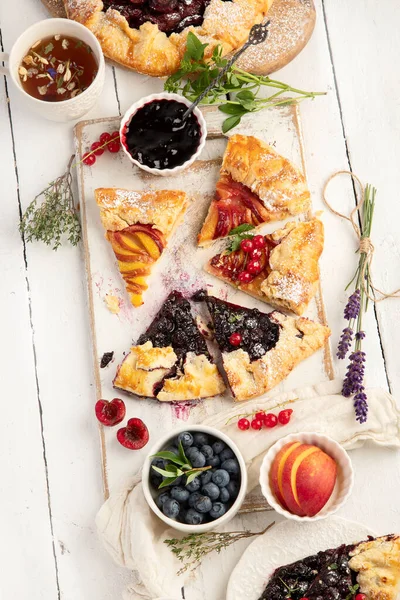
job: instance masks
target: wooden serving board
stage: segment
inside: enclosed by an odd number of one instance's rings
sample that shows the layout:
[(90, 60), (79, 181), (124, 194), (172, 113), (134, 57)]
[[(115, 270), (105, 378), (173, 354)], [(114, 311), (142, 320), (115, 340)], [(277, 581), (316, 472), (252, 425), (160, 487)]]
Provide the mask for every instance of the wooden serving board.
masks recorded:
[[(271, 22), (269, 34), (267, 41), (256, 48), (249, 48), (238, 62), (238, 66), (249, 72), (261, 75), (267, 75), (282, 68), (295, 58), (308, 42), (312, 34), (315, 25), (316, 15), (314, 4), (314, 0), (275, 0), (268, 14), (268, 18)], [(62, 0), (41, 0), (53, 17), (66, 17)]]
[[(87, 274), (96, 388), (96, 398), (111, 399), (117, 395), (126, 401), (128, 419), (135, 416), (143, 419), (150, 431), (150, 444), (141, 451), (131, 452), (119, 445), (113, 428), (100, 428), (104, 488), (106, 496), (140, 469), (144, 457), (159, 435), (184, 423), (198, 423), (208, 416), (230, 407), (233, 401), (228, 391), (222, 396), (195, 403), (163, 403), (149, 399), (140, 399), (113, 389), (112, 383), (117, 367), (132, 344), (152, 321), (169, 292), (176, 289), (188, 296), (204, 287), (217, 296), (248, 307), (256, 307), (265, 312), (270, 310), (268, 305), (233, 288), (204, 272), (203, 266), (217, 251), (218, 243), (204, 249), (197, 248), (196, 238), (203, 222), (213, 195), (226, 142), (220, 126), (225, 116), (215, 107), (206, 107), (202, 109), (207, 122), (209, 135), (201, 158), (183, 173), (172, 177), (159, 177), (148, 174), (132, 165), (122, 152), (116, 155), (105, 152), (91, 168), (80, 165), (78, 169), (78, 182), (82, 217), (83, 237)], [(106, 240), (94, 196), (94, 190), (99, 187), (117, 187), (141, 190), (150, 188), (181, 189), (187, 192), (191, 202), (184, 219), (152, 272), (143, 305), (137, 309), (131, 306), (118, 270), (112, 248)], [(281, 106), (244, 117), (234, 132), (254, 135), (274, 146), (276, 150), (304, 169), (302, 145), (297, 106)], [(331, 356), (328, 344), (324, 351), (320, 351), (299, 365), (281, 385), (274, 388), (276, 392), (332, 378)], [(99, 136), (102, 131), (112, 131), (119, 128), (119, 118), (80, 122), (75, 128), (76, 153), (80, 157)], [(325, 322), (322, 298), (320, 290), (305, 315), (321, 322)], [(260, 494), (253, 493), (243, 507), (243, 511), (265, 510), (266, 505)], [(120, 309), (118, 314), (111, 314), (105, 303), (106, 294), (117, 298)], [(114, 360), (104, 370), (99, 367), (103, 353), (114, 351)], [(269, 232), (282, 226), (282, 222), (263, 226), (263, 231)]]

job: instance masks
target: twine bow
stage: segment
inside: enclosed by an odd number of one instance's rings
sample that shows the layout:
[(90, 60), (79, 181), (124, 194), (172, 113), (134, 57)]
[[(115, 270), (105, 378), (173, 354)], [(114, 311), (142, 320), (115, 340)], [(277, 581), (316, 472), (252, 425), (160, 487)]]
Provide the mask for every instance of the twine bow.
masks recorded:
[[(374, 286), (371, 277), (371, 266), (375, 249), (370, 237), (363, 233), (358, 223), (358, 218), (362, 223), (362, 210), (365, 199), (365, 189), (359, 178), (354, 173), (344, 170), (336, 172), (329, 177), (324, 186), (323, 193), (323, 201), (332, 213), (350, 222), (358, 239), (359, 245), (359, 253), (366, 255), (361, 268), (361, 285), (366, 296), (373, 302), (379, 302), (389, 298), (400, 297), (400, 288), (390, 293), (387, 293)], [(357, 195), (357, 202), (349, 217), (334, 209), (327, 199), (326, 194), (327, 189), (331, 181), (336, 177), (342, 174), (348, 175), (359, 185), (359, 191)], [(368, 291), (372, 289), (373, 295)], [(377, 293), (380, 297), (376, 297)]]

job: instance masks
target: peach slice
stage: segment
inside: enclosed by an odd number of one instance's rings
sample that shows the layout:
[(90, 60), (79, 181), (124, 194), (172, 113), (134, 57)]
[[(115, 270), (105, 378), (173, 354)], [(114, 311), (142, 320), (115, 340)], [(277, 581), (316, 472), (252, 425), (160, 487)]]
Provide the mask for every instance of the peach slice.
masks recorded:
[(136, 232), (136, 235), (141, 243), (144, 247), (150, 256), (156, 261), (160, 256), (161, 252), (157, 244), (154, 239), (145, 233), (141, 232)]
[(287, 509), (287, 507), (283, 497), (282, 482), (282, 474), (286, 461), (292, 452), (300, 446), (300, 442), (292, 442), (285, 445), (277, 454), (272, 464), (269, 476), (270, 480), (270, 485), (276, 498), (283, 508)]
[[(150, 271), (148, 264), (140, 260), (141, 261), (129, 262), (119, 262), (119, 266), (120, 270), (123, 275), (130, 274), (134, 275), (139, 274), (138, 271), (142, 274), (149, 273)], [(148, 260), (151, 264), (153, 261), (149, 256)]]

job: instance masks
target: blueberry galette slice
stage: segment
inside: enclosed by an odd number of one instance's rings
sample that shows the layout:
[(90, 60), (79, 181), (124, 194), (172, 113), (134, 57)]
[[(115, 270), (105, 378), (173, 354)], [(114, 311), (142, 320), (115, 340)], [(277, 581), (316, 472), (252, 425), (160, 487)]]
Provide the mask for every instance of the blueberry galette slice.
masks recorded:
[(85, 25), (96, 35), (106, 56), (116, 62), (142, 73), (154, 76), (164, 76), (174, 73), (178, 68), (186, 50), (186, 39), (189, 31), (193, 31), (203, 42), (208, 44), (206, 51), (209, 57), (217, 45), (221, 45), (224, 55), (228, 54), (244, 44), (253, 25), (262, 22), (274, 0), (102, 0), (63, 0), (67, 16)]
[(388, 535), (352, 545), (343, 545), (338, 548), (326, 550), (275, 570), (259, 600), (266, 600), (298, 600), (302, 599), (315, 600), (397, 600), (400, 592), (400, 537), (392, 535)]
[(283, 220), (290, 216), (305, 212), (310, 208), (310, 195), (305, 178), (301, 171), (287, 159), (280, 155), (270, 146), (255, 137), (236, 134), (229, 138), (216, 188), (216, 194), (212, 201), (205, 221), (198, 238), (199, 245), (205, 245), (216, 239), (228, 236), (231, 230), (245, 223), (257, 226), (267, 222)]
[(265, 236), (257, 235), (243, 241), (239, 247), (232, 252), (228, 246), (227, 250), (214, 256), (205, 267), (206, 271), (249, 294), (263, 301), (301, 315), (315, 294), (318, 286), (319, 278), (318, 262), (323, 249), (324, 239), (324, 231), (322, 222), (315, 218), (305, 222), (289, 222), (285, 227)]
[(122, 363), (118, 368), (113, 387), (141, 396), (156, 398), (161, 401), (179, 401), (199, 399), (214, 396), (224, 392), (225, 385), (221, 376), (209, 353), (206, 343), (199, 331), (192, 316), (189, 302), (179, 292), (172, 292), (146, 332), (142, 334)]
[(140, 306), (143, 302), (143, 293), (147, 288), (147, 279), (155, 262), (159, 259), (167, 243), (168, 239), (184, 214), (187, 204), (186, 194), (180, 191), (162, 190), (147, 192), (142, 192), (113, 188), (100, 188), (95, 190), (95, 198), (100, 210), (100, 216), (106, 232), (106, 237), (113, 248), (121, 275), (124, 279), (127, 291), (134, 306)]
[(244, 308), (208, 295), (203, 291), (194, 296), (194, 300), (205, 301), (212, 319), (215, 340), (222, 354), (223, 365), (234, 399), (240, 401), (258, 396), (268, 391), (284, 379), (296, 365), (322, 347), (330, 335), (330, 328), (302, 317), (294, 318), (277, 311), (266, 314), (256, 309)]

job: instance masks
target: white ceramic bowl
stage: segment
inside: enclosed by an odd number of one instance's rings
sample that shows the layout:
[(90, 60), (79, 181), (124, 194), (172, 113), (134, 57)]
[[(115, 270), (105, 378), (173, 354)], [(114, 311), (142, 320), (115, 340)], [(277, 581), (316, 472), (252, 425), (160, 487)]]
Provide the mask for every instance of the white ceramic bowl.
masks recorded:
[[(103, 52), (97, 39), (89, 29), (77, 22), (63, 18), (54, 18), (37, 22), (24, 31), (15, 42), (9, 54), (0, 53), (0, 59), (8, 63), (8, 67), (0, 67), (0, 72), (10, 77), (19, 93), (23, 98), (27, 106), (41, 116), (47, 119), (60, 122), (78, 119), (90, 110), (98, 99), (103, 89), (105, 73), (105, 66)], [(33, 44), (39, 40), (56, 34), (75, 37), (89, 45), (93, 52), (98, 66), (98, 72), (92, 83), (85, 91), (73, 98), (57, 102), (50, 102), (31, 97), (22, 87), (18, 73), (19, 67), (23, 59)]]
[[(228, 436), (216, 429), (210, 427), (198, 425), (187, 425), (167, 434), (156, 443), (145, 460), (142, 473), (142, 484), (145, 497), (152, 511), (169, 526), (180, 531), (187, 533), (199, 533), (209, 531), (230, 521), (237, 513), (245, 498), (247, 489), (247, 469), (243, 458), (238, 448)], [(194, 432), (201, 432), (214, 437), (224, 442), (234, 453), (239, 463), (241, 474), (241, 484), (237, 498), (229, 510), (221, 517), (213, 521), (199, 525), (190, 525), (182, 523), (165, 516), (155, 503), (155, 499), (158, 495), (151, 485), (149, 479), (152, 457), (157, 453), (169, 445), (174, 438), (180, 433), (185, 431)], [(167, 491), (168, 487), (163, 490)]]
[(207, 134), (207, 126), (201, 111), (196, 107), (193, 112), (199, 122), (201, 133), (199, 145), (196, 151), (191, 158), (182, 164), (171, 169), (157, 169), (146, 166), (133, 159), (126, 145), (126, 129), (135, 113), (145, 105), (156, 100), (174, 100), (183, 104), (189, 107), (192, 103), (182, 96), (174, 93), (159, 93), (143, 97), (141, 100), (132, 104), (123, 117), (121, 121), (120, 130), (120, 137), (123, 150), (133, 164), (146, 171), (153, 174), (163, 176), (169, 176), (179, 173), (189, 167), (200, 155), (205, 145)]
[[(316, 433), (295, 433), (286, 436), (277, 441), (268, 451), (263, 460), (260, 470), (259, 480), (262, 492), (269, 504), (280, 514), (289, 519), (300, 521), (315, 521), (323, 519), (337, 512), (346, 502), (352, 491), (354, 480), (352, 464), (346, 451), (334, 440), (324, 435)], [(274, 496), (270, 484), (269, 475), (274, 458), (284, 445), (293, 441), (298, 441), (302, 443), (318, 446), (335, 460), (337, 464), (337, 478), (335, 486), (331, 496), (329, 500), (319, 513), (312, 517), (305, 516), (303, 517), (293, 514), (282, 507)]]

